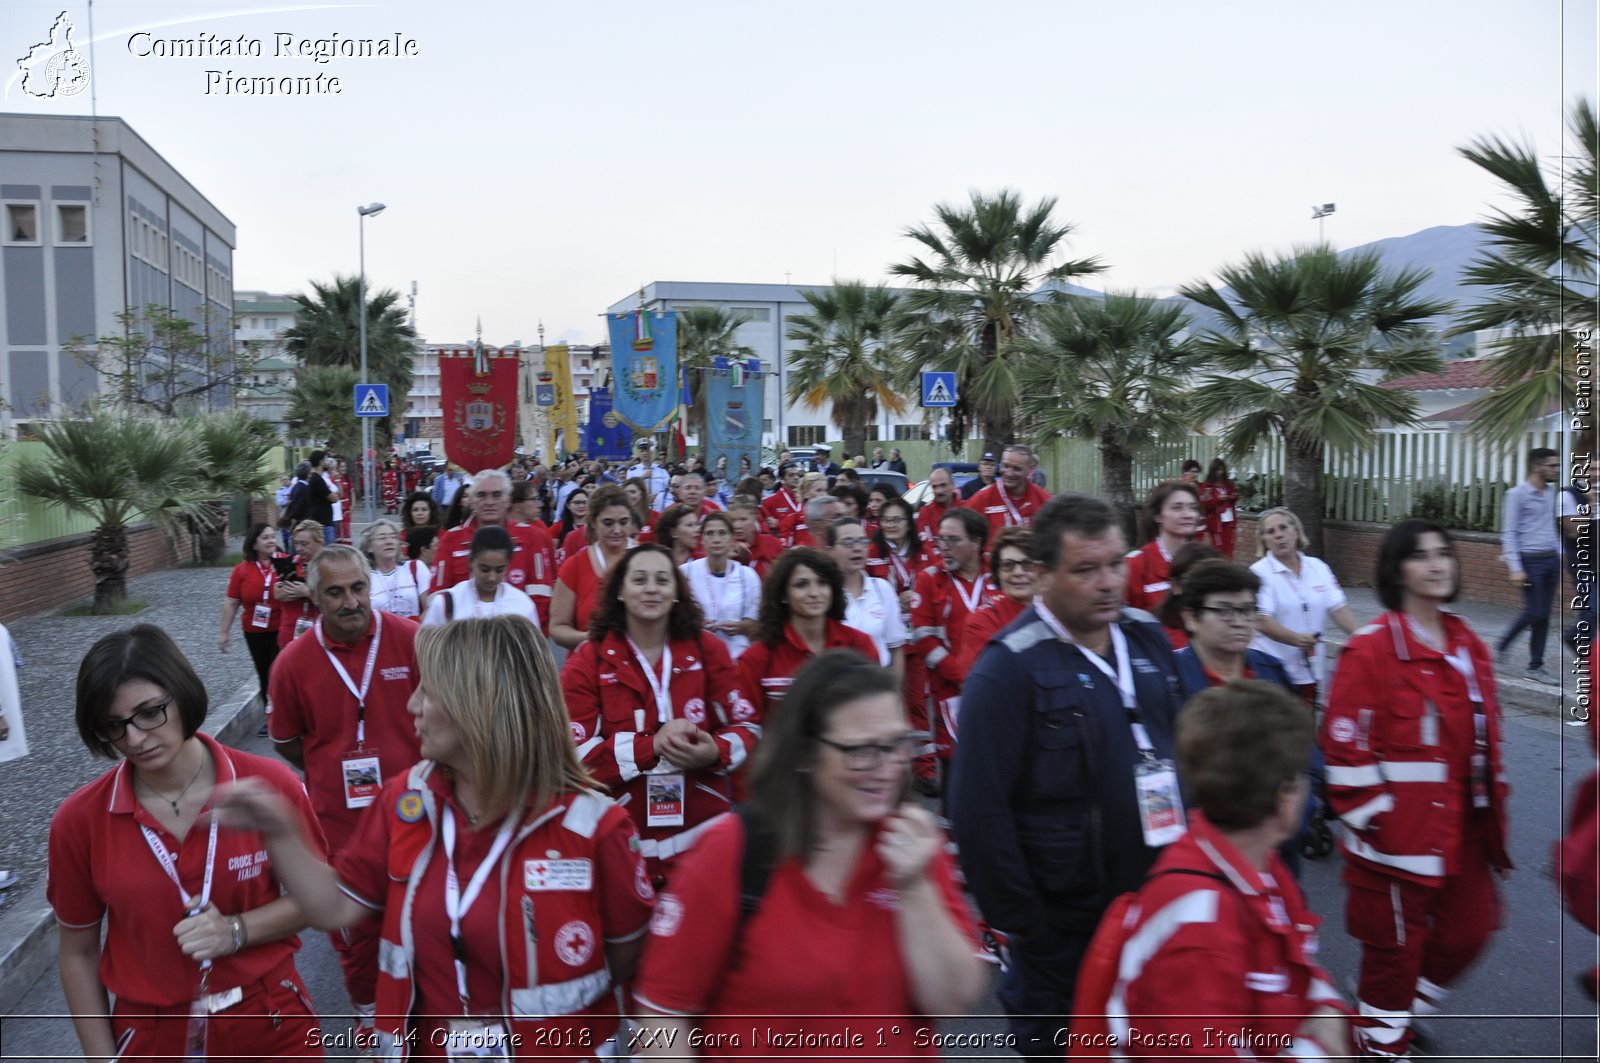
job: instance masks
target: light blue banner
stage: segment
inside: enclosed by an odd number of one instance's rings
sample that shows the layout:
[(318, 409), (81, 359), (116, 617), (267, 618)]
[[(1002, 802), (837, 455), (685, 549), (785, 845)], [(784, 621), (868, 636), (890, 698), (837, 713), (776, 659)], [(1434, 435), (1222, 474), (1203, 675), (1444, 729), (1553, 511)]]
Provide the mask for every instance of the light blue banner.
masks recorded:
[(614, 411), (619, 421), (637, 435), (654, 434), (664, 429), (676, 414), (679, 399), (676, 348), (676, 315), (668, 313), (608, 315), (614, 395)]
[(760, 466), (762, 425), (764, 413), (765, 379), (758, 372), (745, 372), (739, 385), (734, 384), (736, 377), (731, 371), (712, 369), (704, 373), (704, 395), (706, 406), (707, 441), (704, 448), (707, 464), (714, 469), (719, 457), (726, 457), (730, 476), (736, 476), (742, 457), (748, 457), (752, 470)]

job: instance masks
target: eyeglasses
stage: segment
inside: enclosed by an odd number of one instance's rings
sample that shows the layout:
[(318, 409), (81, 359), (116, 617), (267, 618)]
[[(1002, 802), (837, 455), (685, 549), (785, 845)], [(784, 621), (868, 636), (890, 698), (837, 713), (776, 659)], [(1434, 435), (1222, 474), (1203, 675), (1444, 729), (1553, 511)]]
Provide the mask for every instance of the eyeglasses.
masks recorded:
[(999, 562), (998, 568), (1001, 573), (1029, 570), (1033, 565), (1033, 561), (1026, 559), (1004, 559)]
[(902, 515), (896, 514), (892, 515), (888, 514), (882, 514), (879, 519), (880, 524), (902, 524), (907, 522), (907, 518)]
[(925, 732), (909, 732), (891, 743), (885, 744), (877, 743), (843, 744), (818, 736), (817, 741), (840, 752), (846, 768), (853, 771), (868, 771), (878, 768), (886, 758), (891, 757), (897, 761), (910, 759), (913, 754), (931, 740), (931, 735)]
[(1225, 621), (1251, 620), (1258, 611), (1254, 605), (1246, 606), (1222, 605), (1218, 606), (1202, 605), (1195, 608), (1197, 612), (1207, 612), (1215, 614)]
[(939, 536), (935, 541), (940, 547), (949, 548), (957, 547), (969, 541), (966, 537), (961, 537)]
[(867, 545), (871, 541), (867, 538), (858, 536), (856, 537), (840, 538), (835, 541), (835, 545), (843, 548), (850, 549)]
[(163, 725), (167, 721), (168, 709), (173, 699), (170, 695), (165, 702), (139, 710), (125, 718), (112, 717), (101, 721), (95, 728), (96, 735), (106, 742), (115, 743), (124, 737), (130, 724), (142, 731), (151, 731)]

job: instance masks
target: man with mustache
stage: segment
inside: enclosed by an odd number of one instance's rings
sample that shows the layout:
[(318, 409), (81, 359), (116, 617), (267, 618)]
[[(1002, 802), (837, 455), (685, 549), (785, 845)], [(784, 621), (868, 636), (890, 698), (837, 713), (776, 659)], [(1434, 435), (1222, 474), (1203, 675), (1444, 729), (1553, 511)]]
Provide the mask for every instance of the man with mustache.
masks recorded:
[(1102, 913), (1120, 893), (1138, 888), (1161, 848), (1183, 834), (1184, 817), (1174, 767), (1173, 724), (1181, 703), (1174, 657), (1163, 629), (1152, 615), (1123, 607), (1126, 542), (1111, 506), (1094, 496), (1062, 493), (1046, 504), (1034, 518), (1031, 551), (1038, 578), (1035, 603), (992, 638), (964, 683), (949, 808), (967, 884), (990, 928), (1008, 938), (1012, 962), (999, 992), (1021, 1055), (1059, 1060), (1079, 967)]
[[(275, 660), (269, 682), (269, 728), (278, 754), (305, 773), (306, 788), (328, 842), (329, 858), (337, 858), (352, 836), (362, 810), (374, 800), (383, 780), (420, 760), (420, 745), (413, 718), (405, 706), (419, 683), (414, 644), (418, 625), (406, 617), (370, 609), (371, 574), (365, 555), (347, 545), (324, 546), (307, 564), (306, 591), (322, 614), (310, 632), (290, 643)], [(371, 1028), (376, 991), (379, 923), (370, 919), (359, 926), (329, 933), (343, 970), (346, 987), (364, 1028)]]

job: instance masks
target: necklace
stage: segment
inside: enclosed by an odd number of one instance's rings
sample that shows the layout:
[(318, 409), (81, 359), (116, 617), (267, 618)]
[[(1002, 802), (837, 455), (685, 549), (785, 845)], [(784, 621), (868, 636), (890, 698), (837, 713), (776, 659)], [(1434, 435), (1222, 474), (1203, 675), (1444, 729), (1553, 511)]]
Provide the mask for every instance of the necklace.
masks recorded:
[(199, 775), (203, 772), (206, 762), (206, 758), (202, 752), (201, 762), (196, 772), (187, 785), (174, 798), (170, 798), (154, 789), (147, 781), (139, 780), (148, 792), (170, 803), (174, 817), (180, 815), (179, 803), (198, 779)]

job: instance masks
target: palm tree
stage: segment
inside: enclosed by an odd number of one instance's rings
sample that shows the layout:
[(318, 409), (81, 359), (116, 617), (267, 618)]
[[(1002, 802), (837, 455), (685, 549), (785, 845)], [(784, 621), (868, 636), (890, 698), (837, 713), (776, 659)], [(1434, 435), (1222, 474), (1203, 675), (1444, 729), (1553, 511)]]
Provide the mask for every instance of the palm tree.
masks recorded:
[(192, 435), (177, 420), (141, 418), (128, 413), (91, 409), (83, 419), (42, 424), (36, 429), (48, 452), (45, 457), (23, 457), (16, 471), (17, 488), (51, 506), (90, 517), (98, 525), (91, 537), (90, 565), (96, 585), (92, 613), (110, 613), (126, 599), (129, 562), (128, 526), (152, 519), (171, 525), (174, 515), (198, 516), (202, 491), (199, 453)]
[(288, 413), (289, 419), (299, 425), (303, 433), (320, 441), (325, 440), (330, 448), (337, 453), (348, 455), (357, 453), (360, 448), (360, 430), (351, 408), (354, 387), (359, 381), (358, 370), (342, 366), (300, 369), (289, 391), (291, 401)]
[[(313, 296), (297, 293), (290, 297), (299, 306), (294, 325), (284, 333), (284, 349), (305, 368), (342, 366), (360, 370), (360, 277), (335, 275), (330, 285), (312, 281)], [(407, 321), (400, 294), (391, 288), (367, 294), (367, 347), (370, 380), (389, 385), (392, 416), (379, 421), (380, 441), (386, 447), (392, 438), (392, 421), (405, 409), (407, 395), (412, 384), (416, 334)]]
[(712, 369), (718, 357), (730, 361), (746, 361), (758, 356), (753, 348), (737, 342), (736, 331), (744, 322), (743, 317), (716, 306), (692, 306), (676, 311), (678, 357), (689, 386), (690, 399), (688, 410), (690, 427), (703, 452), (708, 443), (704, 373)]
[(953, 447), (962, 443), (975, 419), (988, 449), (997, 451), (1015, 438), (1018, 401), (1017, 360), (1009, 349), (1039, 305), (1037, 289), (1105, 269), (1097, 258), (1057, 261), (1073, 226), (1051, 219), (1057, 201), (1049, 196), (1026, 208), (1019, 193), (1006, 189), (992, 196), (973, 190), (970, 206), (935, 205), (936, 225), (909, 226), (903, 233), (921, 245), (927, 255), (889, 266), (891, 275), (907, 278), (919, 287), (902, 295), (897, 329), (902, 354), (898, 384), (909, 392), (921, 370), (956, 371), (958, 396), (949, 435)]
[(263, 462), (279, 441), (271, 425), (242, 411), (230, 411), (199, 418), (189, 424), (201, 459), (200, 474), (205, 496), (204, 518), (191, 523), (199, 538), (201, 559), (211, 564), (220, 559), (226, 547), (227, 517), (226, 499), (235, 494), (254, 495), (263, 492), (275, 478), (275, 472)]
[(1189, 422), (1182, 401), (1197, 360), (1191, 339), (1182, 335), (1189, 321), (1181, 304), (1127, 293), (1108, 293), (1104, 299), (1071, 296), (1039, 310), (1030, 334), (1017, 345), (1025, 360), (1019, 374), (1022, 393), (1021, 410), (1040, 441), (1061, 433), (1095, 440), (1101, 455), (1103, 493), (1115, 508), (1130, 545), (1135, 541), (1136, 502), (1132, 482), (1135, 453), (1142, 447), (1184, 434)]
[(1285, 446), (1285, 501), (1303, 522), (1314, 553), (1322, 549), (1322, 468), (1326, 449), (1347, 450), (1370, 445), (1377, 426), (1416, 424), (1417, 401), (1409, 393), (1387, 390), (1366, 378), (1375, 370), (1381, 380), (1438, 371), (1441, 366), (1438, 339), (1424, 321), (1449, 311), (1450, 303), (1423, 299), (1417, 292), (1430, 276), (1427, 270), (1383, 271), (1377, 253), (1339, 255), (1324, 244), (1273, 258), (1257, 253), (1218, 272), (1224, 289), (1203, 281), (1183, 287), (1182, 293), (1221, 319), (1196, 338), (1196, 349), (1216, 370), (1192, 393), (1188, 408), (1196, 420), (1226, 419), (1222, 441), (1236, 461), (1262, 440), (1281, 435)]
[(1575, 341), (1592, 344), (1597, 322), (1597, 230), (1600, 226), (1600, 191), (1597, 186), (1600, 127), (1593, 103), (1581, 98), (1572, 105), (1567, 124), (1572, 144), (1559, 173), (1548, 179), (1533, 148), (1496, 137), (1478, 138), (1459, 153), (1500, 181), (1515, 200), (1513, 210), (1497, 209), (1483, 223), (1492, 244), (1463, 273), (1464, 282), (1487, 289), (1483, 302), (1465, 309), (1453, 333), (1458, 334), (1485, 329), (1505, 330), (1502, 338), (1491, 343), (1496, 354), (1488, 377), (1492, 392), (1475, 404), (1474, 430), (1499, 441), (1511, 441), (1526, 431), (1529, 422), (1553, 408), (1574, 408)]
[(867, 429), (876, 421), (879, 405), (899, 415), (908, 407), (894, 386), (895, 367), (887, 343), (897, 296), (883, 285), (870, 287), (861, 281), (836, 281), (830, 289), (802, 291), (811, 311), (791, 319), (786, 335), (803, 346), (790, 357), (788, 399), (816, 409), (831, 401), (833, 423), (842, 431), (846, 455), (865, 454)]

